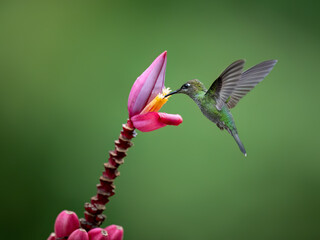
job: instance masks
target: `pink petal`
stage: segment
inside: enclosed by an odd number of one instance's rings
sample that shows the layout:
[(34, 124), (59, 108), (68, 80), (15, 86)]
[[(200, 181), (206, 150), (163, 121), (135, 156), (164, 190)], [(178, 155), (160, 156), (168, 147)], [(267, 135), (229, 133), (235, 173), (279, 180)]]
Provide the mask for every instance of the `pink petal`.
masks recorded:
[(166, 124), (161, 122), (160, 119), (159, 114), (156, 112), (149, 112), (149, 113), (138, 115), (135, 116), (131, 118), (131, 120), (133, 123), (134, 127), (143, 132), (147, 132), (155, 130), (163, 127), (167, 125)]
[(162, 112), (158, 113), (160, 117), (160, 121), (168, 125), (172, 125), (176, 126), (180, 125), (183, 121), (182, 117), (178, 114), (173, 114), (161, 113)]
[(171, 114), (154, 112), (150, 112), (148, 113), (134, 116), (131, 119), (133, 123), (134, 127), (143, 132), (147, 132), (156, 130), (157, 129), (161, 128), (167, 125), (176, 125), (176, 126), (182, 123), (182, 121), (183, 121), (181, 116), (177, 114)]
[(128, 109), (130, 118), (135, 115), (139, 114), (143, 109), (157, 94), (161, 92), (164, 87), (165, 75), (166, 66), (167, 58), (167, 52), (165, 51), (157, 57), (154, 61), (137, 79), (133, 85), (130, 92), (128, 102)]
[(150, 102), (160, 93), (162, 93), (163, 88), (164, 90), (165, 77), (167, 61), (167, 55), (166, 57), (167, 52), (165, 51), (163, 54), (165, 53), (164, 60), (162, 67), (159, 74), (158, 73), (158, 77), (151, 94), (148, 100), (146, 105)]

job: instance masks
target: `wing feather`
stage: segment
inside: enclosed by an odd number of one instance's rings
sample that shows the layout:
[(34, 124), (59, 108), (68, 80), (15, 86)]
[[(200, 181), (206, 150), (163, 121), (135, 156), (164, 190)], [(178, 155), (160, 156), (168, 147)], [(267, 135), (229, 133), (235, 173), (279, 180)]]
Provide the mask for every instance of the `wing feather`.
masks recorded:
[(269, 60), (260, 63), (249, 69), (241, 74), (241, 77), (237, 84), (237, 85), (232, 93), (230, 98), (228, 102), (227, 100), (227, 105), (229, 109), (234, 108), (239, 101), (242, 97), (243, 97), (250, 91), (260, 82), (267, 76), (277, 62), (277, 60)]
[(206, 94), (209, 94), (210, 96), (215, 98), (216, 102), (216, 107), (219, 111), (220, 110), (232, 93), (238, 84), (239, 79), (240, 81), (241, 73), (242, 73), (245, 61), (243, 60), (238, 60), (233, 63), (226, 68), (210, 87)]

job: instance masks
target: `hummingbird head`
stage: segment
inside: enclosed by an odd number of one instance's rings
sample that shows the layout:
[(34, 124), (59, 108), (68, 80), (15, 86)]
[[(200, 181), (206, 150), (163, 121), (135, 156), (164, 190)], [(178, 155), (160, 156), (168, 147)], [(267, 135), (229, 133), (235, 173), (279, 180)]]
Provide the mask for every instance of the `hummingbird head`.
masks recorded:
[(191, 98), (195, 96), (195, 95), (201, 91), (206, 91), (206, 89), (202, 83), (198, 79), (194, 79), (192, 80), (191, 80), (182, 85), (181, 88), (166, 95), (165, 97), (167, 97), (174, 94), (181, 93), (185, 94), (191, 97)]

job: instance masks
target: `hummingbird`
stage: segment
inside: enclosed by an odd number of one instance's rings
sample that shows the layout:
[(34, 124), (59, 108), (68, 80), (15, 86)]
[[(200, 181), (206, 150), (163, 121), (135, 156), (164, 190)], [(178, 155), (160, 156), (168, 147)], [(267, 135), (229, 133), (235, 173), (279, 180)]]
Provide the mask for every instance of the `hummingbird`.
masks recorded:
[(191, 80), (182, 85), (181, 88), (164, 96), (165, 98), (171, 95), (177, 94), (179, 93), (188, 95), (198, 106), (203, 114), (211, 121), (216, 124), (218, 128), (222, 130), (226, 129), (233, 137), (238, 145), (242, 153), (247, 156), (246, 150), (239, 137), (237, 129), (232, 115), (230, 109), (234, 108), (242, 97), (243, 97), (267, 76), (277, 62), (277, 60), (270, 60), (262, 62), (243, 72), (243, 68), (246, 60), (238, 60), (229, 65), (212, 84), (208, 90), (206, 88), (203, 83), (196, 79)]

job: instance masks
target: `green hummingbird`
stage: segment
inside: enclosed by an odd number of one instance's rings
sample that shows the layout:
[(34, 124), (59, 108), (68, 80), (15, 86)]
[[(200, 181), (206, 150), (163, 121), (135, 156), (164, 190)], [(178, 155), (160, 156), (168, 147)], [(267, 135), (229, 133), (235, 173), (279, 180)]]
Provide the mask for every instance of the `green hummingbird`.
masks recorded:
[(192, 98), (198, 106), (203, 114), (211, 121), (213, 122), (222, 130), (226, 129), (233, 137), (237, 143), (242, 153), (247, 156), (246, 151), (238, 135), (237, 129), (232, 115), (230, 109), (236, 106), (240, 99), (245, 95), (267, 76), (277, 62), (277, 60), (270, 60), (262, 62), (243, 72), (245, 60), (239, 60), (234, 62), (226, 68), (207, 90), (203, 83), (196, 79), (191, 80), (182, 85), (181, 88), (166, 95), (165, 97), (180, 93), (185, 94)]

